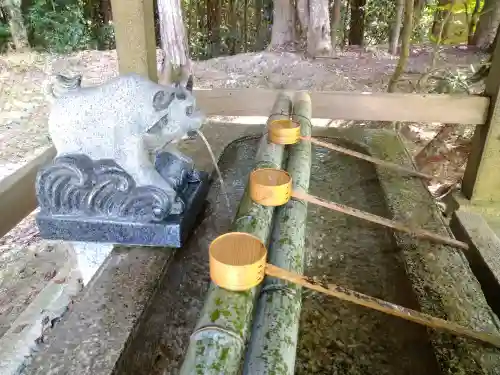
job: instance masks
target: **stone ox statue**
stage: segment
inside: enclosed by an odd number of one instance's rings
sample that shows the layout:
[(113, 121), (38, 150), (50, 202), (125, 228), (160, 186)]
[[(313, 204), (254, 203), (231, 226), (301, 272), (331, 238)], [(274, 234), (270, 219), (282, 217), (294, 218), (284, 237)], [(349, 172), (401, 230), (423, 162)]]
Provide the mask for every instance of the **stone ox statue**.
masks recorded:
[[(192, 77), (185, 88), (179, 85), (161, 86), (139, 75), (131, 74), (117, 77), (99, 86), (85, 88), (81, 87), (81, 76), (70, 78), (61, 76), (49, 87), (53, 102), (49, 118), (49, 133), (57, 152), (57, 157), (51, 165), (41, 170), (37, 177), (36, 189), (41, 210), (37, 220), (42, 236), (46, 238), (67, 240), (180, 246), (179, 233), (185, 226), (180, 219), (169, 224), (165, 220), (171, 215), (181, 215), (195, 202), (200, 192), (198, 185), (202, 184), (200, 173), (195, 170), (192, 160), (178, 151), (175, 145), (179, 140), (199, 129), (205, 120), (196, 107), (196, 101), (192, 93)], [(172, 244), (169, 239), (173, 236), (178, 238)], [(161, 224), (155, 227), (151, 223)]]

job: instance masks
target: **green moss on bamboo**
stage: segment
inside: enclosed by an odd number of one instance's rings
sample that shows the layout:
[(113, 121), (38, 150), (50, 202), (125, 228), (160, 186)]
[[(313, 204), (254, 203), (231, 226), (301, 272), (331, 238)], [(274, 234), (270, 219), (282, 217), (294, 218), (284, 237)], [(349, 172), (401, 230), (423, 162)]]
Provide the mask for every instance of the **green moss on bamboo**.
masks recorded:
[[(301, 307), (301, 288), (293, 284), (272, 278), (268, 278), (265, 285), (274, 284), (281, 285), (289, 291), (270, 288), (259, 302), (269, 306), (257, 312), (257, 319), (260, 330), (254, 331), (253, 335), (262, 335), (262, 339), (256, 338), (252, 340), (250, 351), (251, 355), (245, 363), (245, 373), (255, 372), (259, 373), (287, 375), (293, 372), (295, 357), (293, 350), (296, 344), (296, 330), (292, 336), (289, 331), (298, 328), (298, 323)], [(307, 205), (299, 201), (292, 200), (277, 209), (273, 239), (269, 249), (270, 262), (296, 272), (302, 272), (305, 219), (307, 212)], [(303, 142), (288, 148), (289, 153), (287, 170), (292, 176), (294, 189), (302, 189), (307, 192), (310, 174), (311, 156), (311, 148), (310, 143)], [(297, 110), (300, 115), (310, 117), (310, 100), (301, 100)], [(302, 127), (302, 134), (310, 135), (310, 121), (299, 116)]]

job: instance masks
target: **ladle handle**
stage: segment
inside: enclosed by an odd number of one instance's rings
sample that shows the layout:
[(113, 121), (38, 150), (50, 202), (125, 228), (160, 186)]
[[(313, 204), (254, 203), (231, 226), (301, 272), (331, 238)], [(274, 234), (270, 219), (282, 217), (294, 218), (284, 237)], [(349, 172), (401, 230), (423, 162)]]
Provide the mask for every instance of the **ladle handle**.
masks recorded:
[(370, 296), (333, 284), (320, 284), (308, 278), (288, 271), (270, 264), (266, 264), (265, 274), (274, 277), (300, 285), (309, 289), (366, 307), (432, 328), (436, 328), (445, 330), (461, 336), (469, 337), (480, 341), (485, 342), (500, 348), (500, 336), (485, 332), (472, 330), (455, 323), (426, 314)]
[(292, 191), (292, 197), (339, 212), (362, 219), (387, 227), (413, 235), (419, 238), (423, 238), (432, 240), (462, 249), (468, 250), (468, 246), (466, 243), (447, 237), (438, 235), (432, 232), (418, 228), (413, 229), (401, 223), (391, 220), (363, 211), (347, 206), (338, 203), (326, 201), (318, 197), (312, 196), (308, 194), (296, 191)]
[(307, 136), (301, 136), (302, 140), (310, 141), (310, 142), (322, 147), (329, 149), (360, 159), (391, 169), (408, 174), (409, 175), (420, 177), (427, 180), (438, 179), (438, 178), (431, 175), (425, 174), (415, 170), (401, 166), (397, 164), (389, 162), (376, 158), (367, 155), (362, 153), (358, 152), (336, 145), (329, 143), (323, 142), (315, 138)]

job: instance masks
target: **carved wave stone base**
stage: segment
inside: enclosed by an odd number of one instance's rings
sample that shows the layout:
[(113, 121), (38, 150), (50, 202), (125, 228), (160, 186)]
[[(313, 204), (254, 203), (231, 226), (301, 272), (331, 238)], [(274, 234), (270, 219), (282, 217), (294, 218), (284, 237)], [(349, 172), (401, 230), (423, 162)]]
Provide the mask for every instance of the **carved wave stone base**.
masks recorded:
[(182, 246), (193, 228), (197, 217), (203, 209), (210, 185), (210, 177), (208, 173), (195, 171), (191, 165), (180, 165), (183, 161), (170, 154), (159, 159), (169, 164), (156, 165), (157, 170), (165, 177), (173, 179), (172, 172), (175, 171), (178, 197), (184, 201), (184, 209), (182, 214), (169, 214), (171, 203), (164, 191), (152, 186), (136, 186), (135, 181), (119, 166), (113, 160), (101, 160), (93, 161), (85, 155), (75, 154), (56, 158), (52, 164), (42, 169), (37, 175), (36, 188), (40, 211), (36, 218), (41, 236), (46, 239), (82, 242), (96, 242), (129, 245), (158, 246), (178, 248)]

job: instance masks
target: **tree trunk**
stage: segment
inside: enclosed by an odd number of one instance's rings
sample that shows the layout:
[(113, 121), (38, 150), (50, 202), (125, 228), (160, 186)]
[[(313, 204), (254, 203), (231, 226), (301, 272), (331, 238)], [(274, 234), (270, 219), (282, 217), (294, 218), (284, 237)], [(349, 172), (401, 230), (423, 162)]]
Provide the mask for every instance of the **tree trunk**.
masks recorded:
[[(490, 54), (489, 62), (491, 63), (493, 54), (498, 41), (498, 37), (500, 32), (500, 26), (497, 30), (495, 37), (492, 43), (487, 47), (486, 52)], [(488, 68), (486, 69), (489, 69), (489, 65)]]
[(186, 9), (186, 21), (185, 19), (186, 37), (187, 42), (188, 46), (191, 39), (191, 35), (193, 28), (193, 19), (192, 15), (193, 11), (193, 7), (189, 4)]
[(196, 4), (196, 19), (197, 31), (203, 32), (202, 31), (206, 30), (206, 18), (205, 9), (204, 5), (202, 1), (197, 1)]
[(444, 24), (444, 27), (442, 35), (441, 40), (443, 44), (448, 43), (449, 40), (453, 38), (453, 35), (449, 35), (452, 33), (450, 31), (454, 21), (454, 14), (450, 7), (449, 17), (448, 15), (447, 19)]
[(254, 21), (256, 29), (255, 36), (255, 50), (259, 51), (265, 48), (266, 42), (270, 39), (269, 32), (270, 30), (269, 25), (271, 25), (272, 20), (273, 4), (273, 0), (256, 0), (255, 18)]
[(467, 19), (468, 41), (468, 45), (473, 45), (474, 34), (475, 32), (475, 28), (479, 19), (479, 11), (481, 2), (480, 0), (476, 0), (474, 5), (474, 9), (470, 13), (470, 9), (467, 9)]
[(341, 47), (343, 51), (348, 44), (349, 42), (349, 33), (346, 31), (349, 30), (350, 17), (348, 15), (350, 14), (351, 8), (351, 2), (346, 0), (345, 5), (344, 15), (345, 14), (343, 25), (343, 27), (344, 33), (343, 31), (342, 45)]
[(341, 19), (341, 14), (342, 0), (334, 0), (331, 16), (331, 40), (333, 51), (336, 47), (339, 43), (338, 39)]
[(294, 8), (289, 0), (274, 0), (273, 21), (270, 48), (272, 50), (280, 50), (293, 48), (295, 41), (295, 27)]
[(473, 38), (471, 43), (483, 49), (487, 49), (488, 47), (493, 41), (495, 37), (497, 29), (500, 23), (500, 1), (494, 0), (485, 0), (484, 6), (476, 26), (476, 30)]
[(422, 15), (422, 13), (424, 9), (427, 4), (427, 0), (415, 0), (414, 5), (414, 25), (420, 24), (418, 23), (420, 22)]
[(101, 17), (104, 25), (108, 25), (112, 19), (111, 4), (112, 3), (108, 0), (101, 0), (99, 1), (100, 11)]
[(330, 30), (330, 16), (328, 6), (328, 0), (309, 0), (307, 34), (307, 49), (309, 56), (313, 57), (320, 55), (328, 54), (332, 50), (332, 46)]
[(160, 84), (168, 84), (174, 81), (186, 81), (191, 71), (191, 62), (189, 58), (188, 47), (181, 7), (180, 0), (158, 0), (157, 4), (159, 17), (161, 41), (161, 45), (164, 55), (164, 59), (160, 74), (159, 81)]
[(302, 39), (307, 40), (308, 31), (309, 25), (309, 0), (296, 0), (296, 12), (298, 20), (298, 26), (297, 30), (300, 29), (300, 38), (302, 43)]
[(238, 31), (237, 20), (238, 16), (237, 11), (237, 5), (236, 0), (229, 0), (229, 7), (228, 14), (229, 22), (230, 36), (228, 46), (230, 55), (235, 55), (238, 49), (237, 44), (237, 39)]
[(219, 0), (206, 0), (207, 10), (207, 21), (208, 31), (210, 50), (210, 57), (216, 57), (220, 55), (221, 44), (220, 39), (220, 30), (221, 20), (220, 16), (221, 14)]
[(364, 25), (365, 13), (364, 8), (366, 5), (366, 0), (351, 0), (351, 15), (349, 31), (349, 45), (357, 45), (362, 46), (364, 43)]
[(389, 53), (393, 55), (397, 55), (397, 50), (400, 34), (402, 24), (402, 20), (404, 9), (404, 4), (405, 0), (397, 0), (395, 12), (395, 18), (391, 30), (390, 40), (389, 47)]
[(1, 3), (0, 5), (0, 23), (8, 24), (6, 23), (8, 23), (8, 19), (6, 14), (3, 8), (2, 7)]
[(411, 41), (411, 37), (413, 28), (413, 10), (414, 4), (413, 0), (405, 0), (405, 12), (403, 28), (401, 48), (399, 61), (393, 74), (389, 82), (388, 88), (388, 92), (394, 92), (398, 81), (406, 66), (408, 61)]
[[(112, 19), (111, 1), (107, 0), (99, 0), (99, 13), (100, 23), (99, 27), (101, 30), (109, 25)], [(110, 44), (111, 41), (107, 38), (103, 38), (101, 33), (101, 38), (99, 38), (99, 49), (108, 50), (116, 46)]]
[(310, 57), (314, 57), (318, 55), (325, 54), (331, 51), (332, 45), (330, 31), (330, 16), (328, 6), (328, 0), (297, 0), (297, 12), (300, 23), (302, 27), (302, 32), (307, 35), (307, 52)]
[[(264, 26), (261, 28), (263, 44), (265, 46), (269, 43), (272, 37), (272, 31), (274, 7), (274, 0), (264, 0), (263, 4), (264, 4), (263, 12), (264, 22)], [(295, 13), (293, 13), (293, 22), (295, 25)], [(292, 5), (292, 9), (294, 9), (293, 7)]]
[(445, 15), (444, 11), (438, 10), (434, 13), (433, 21), (431, 29), (432, 37), (437, 38), (439, 34), (439, 31), (443, 22), (444, 15)]
[(243, 24), (243, 52), (247, 52), (248, 46), (248, 0), (244, 0), (244, 5)]
[(446, 29), (446, 25), (452, 16), (447, 16), (452, 9), (452, 0), (438, 0), (437, 6), (438, 6), (434, 13), (433, 18), (433, 22), (431, 32), (433, 37), (436, 39), (439, 37), (441, 30), (444, 30), (441, 36), (442, 41), (447, 38)]
[(255, 0), (255, 12), (254, 16), (255, 32), (255, 50), (259, 51), (263, 49), (264, 47), (264, 43), (262, 39), (262, 35), (263, 35), (261, 28), (262, 28), (262, 22), (263, 4), (263, 0)]
[(27, 32), (23, 19), (21, 8), (21, 0), (4, 0), (4, 6), (6, 9), (8, 14), (10, 31), (14, 45), (17, 50), (21, 50), (29, 47)]

